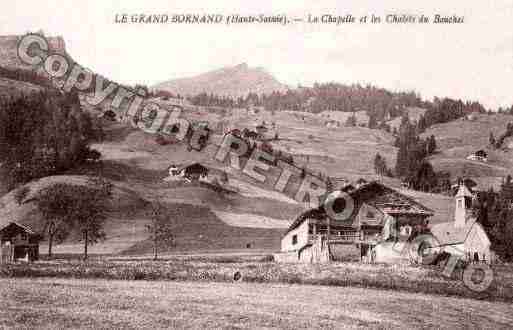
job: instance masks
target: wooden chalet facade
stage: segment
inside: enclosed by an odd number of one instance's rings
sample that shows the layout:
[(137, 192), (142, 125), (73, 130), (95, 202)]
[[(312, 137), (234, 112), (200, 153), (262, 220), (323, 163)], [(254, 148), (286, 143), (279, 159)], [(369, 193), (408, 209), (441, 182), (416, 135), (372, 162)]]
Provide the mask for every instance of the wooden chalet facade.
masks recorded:
[(23, 260), (28, 262), (38, 260), (39, 256), (39, 244), (40, 236), (26, 226), (13, 222), (11, 222), (0, 228), (0, 263), (12, 262), (19, 260)]
[[(417, 233), (425, 231), (428, 223), (427, 218), (433, 215), (433, 211), (410, 198), (378, 182), (363, 183), (355, 188), (344, 189), (354, 201), (354, 209), (349, 219), (342, 221), (337, 221), (329, 217), (322, 206), (316, 209), (308, 210), (295, 219), (283, 237), (281, 243), (281, 253), (276, 254), (277, 260), (299, 262), (319, 262), (331, 260), (353, 260), (386, 261), (389, 251), (383, 252), (383, 243), (396, 240), (400, 236), (404, 238), (411, 237)], [(337, 211), (336, 202), (333, 208)]]

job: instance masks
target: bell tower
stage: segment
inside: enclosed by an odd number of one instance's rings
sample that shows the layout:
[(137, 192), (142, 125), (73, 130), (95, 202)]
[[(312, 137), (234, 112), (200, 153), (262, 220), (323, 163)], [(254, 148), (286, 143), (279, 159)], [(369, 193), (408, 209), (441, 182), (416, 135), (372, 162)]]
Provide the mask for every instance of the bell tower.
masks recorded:
[(472, 204), (472, 198), (473, 198), (472, 194), (466, 186), (462, 183), (460, 183), (458, 191), (455, 197), (455, 227), (464, 227), (466, 223), (466, 220), (471, 211), (470, 209)]

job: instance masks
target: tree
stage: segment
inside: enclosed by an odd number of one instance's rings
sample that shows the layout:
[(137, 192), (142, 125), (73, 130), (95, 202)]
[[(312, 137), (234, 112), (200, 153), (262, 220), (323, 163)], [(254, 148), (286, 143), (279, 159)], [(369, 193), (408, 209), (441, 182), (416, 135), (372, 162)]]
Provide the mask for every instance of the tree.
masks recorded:
[(513, 203), (513, 179), (511, 175), (507, 175), (507, 176), (504, 181), (501, 185), (500, 197), (505, 201), (510, 202), (508, 203)]
[(433, 135), (431, 135), (428, 139), (427, 147), (428, 151), (427, 149), (428, 154), (433, 154), (437, 147), (436, 142), (435, 136)]
[(334, 191), (334, 187), (335, 187), (333, 182), (331, 178), (328, 176), (326, 176), (326, 180), (325, 180), (327, 192), (330, 193)]
[(375, 113), (371, 112), (369, 116), (368, 127), (368, 128), (373, 129), (377, 127), (378, 123), (377, 124), (377, 119)]
[(0, 160), (3, 164), (2, 169), (2, 180), (9, 190), (14, 188), (33, 179), (62, 172), (83, 161), (81, 157), (82, 152), (94, 138), (100, 137), (102, 131), (95, 129), (92, 118), (85, 112), (81, 111), (78, 94), (74, 93), (63, 94), (56, 90), (50, 88), (40, 92), (34, 92), (0, 100), (0, 155)]
[(495, 138), (492, 131), (491, 133), (490, 131), (489, 142), (492, 147), (494, 147), (496, 143), (496, 142)]
[(102, 178), (94, 178), (89, 181), (87, 186), (79, 186), (73, 205), (71, 214), (74, 218), (77, 229), (81, 235), (84, 246), (84, 261), (88, 256), (88, 246), (98, 242), (106, 237), (103, 227), (104, 222), (107, 216), (108, 207), (107, 202), (112, 197), (112, 184)]
[(158, 256), (158, 247), (166, 243), (174, 243), (174, 238), (173, 234), (174, 230), (173, 225), (170, 219), (167, 209), (158, 200), (152, 204), (151, 219), (151, 223), (145, 226), (150, 234), (150, 238), (153, 242), (153, 246), (154, 260), (157, 260)]
[(424, 191), (429, 191), (433, 189), (438, 183), (437, 176), (433, 169), (432, 165), (428, 161), (423, 161), (418, 169), (415, 174), (416, 176), (414, 182), (414, 188)]
[(376, 173), (381, 176), (386, 175), (387, 175), (387, 167), (385, 159), (378, 153), (377, 153), (374, 159), (374, 168)]
[(357, 121), (355, 113), (351, 113), (353, 114), (347, 118), (345, 125), (349, 127), (355, 127), (357, 125)]
[(492, 244), (491, 248), (502, 258), (506, 261), (513, 261), (513, 214), (512, 201), (508, 200), (509, 190), (508, 185), (512, 184), (511, 179), (506, 178), (502, 185), (500, 190), (496, 193), (491, 189), (487, 192), (482, 192), (478, 195), (477, 202), (473, 206), (475, 212), (477, 212), (477, 219), (485, 229), (489, 236)]
[(395, 169), (395, 174), (400, 177), (406, 175), (408, 170), (408, 151), (406, 145), (402, 144), (400, 144), (399, 149), (397, 155)]
[(223, 184), (228, 184), (229, 180), (227, 172), (223, 170), (220, 175), (220, 182)]
[(23, 186), (15, 191), (14, 196), (15, 199), (19, 206), (20, 205), (21, 205), (29, 193), (30, 192), (30, 188), (27, 186)]
[(45, 231), (48, 241), (48, 257), (52, 258), (52, 249), (54, 241), (61, 242), (65, 240), (69, 235), (72, 229), (73, 225), (72, 209), (74, 201), (73, 196), (73, 191), (75, 187), (67, 184), (58, 183), (43, 189), (39, 193), (37, 197), (37, 202), (38, 208), (41, 213), (45, 223)]

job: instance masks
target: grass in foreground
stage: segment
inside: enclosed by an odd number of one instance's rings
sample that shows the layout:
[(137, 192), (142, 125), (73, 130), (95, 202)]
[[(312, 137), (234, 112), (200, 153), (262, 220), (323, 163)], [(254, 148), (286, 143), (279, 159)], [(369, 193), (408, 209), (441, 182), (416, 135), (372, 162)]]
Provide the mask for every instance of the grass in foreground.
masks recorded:
[(399, 328), (404, 329), (427, 328), (457, 328), (506, 329), (513, 323), (512, 304), (445, 297), (358, 288), (338, 288), (303, 285), (239, 283), (214, 283), (151, 281), (118, 281), (71, 279), (0, 279), (0, 294), (2, 301), (0, 312), (0, 328), (37, 328), (60, 329), (68, 328), (97, 329), (125, 328), (130, 329), (187, 328), (203, 329), (276, 328), (284, 329), (315, 328)]
[(495, 277), (490, 287), (484, 292), (475, 292), (468, 289), (461, 280), (461, 272), (455, 272), (454, 277), (450, 279), (443, 276), (439, 268), (417, 267), (406, 265), (366, 264), (356, 263), (335, 263), (327, 265), (293, 264), (280, 264), (263, 259), (236, 257), (189, 257), (187, 258), (174, 258), (160, 261), (140, 260), (112, 260), (108, 261), (100, 259), (84, 262), (77, 260), (64, 260), (46, 261), (29, 264), (13, 264), (0, 266), (0, 277), (49, 277), (124, 280), (155, 280), (233, 282), (235, 273), (240, 272), (242, 282), (274, 283), (305, 284), (385, 289), (491, 300), (513, 301), (513, 270), (511, 266), (498, 266), (494, 269)]

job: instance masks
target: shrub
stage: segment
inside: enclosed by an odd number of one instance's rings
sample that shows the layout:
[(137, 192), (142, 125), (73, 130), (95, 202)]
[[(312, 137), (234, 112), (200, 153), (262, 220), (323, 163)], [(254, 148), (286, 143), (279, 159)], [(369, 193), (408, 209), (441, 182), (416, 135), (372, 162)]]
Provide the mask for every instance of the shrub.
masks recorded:
[(21, 205), (24, 200), (28, 195), (30, 191), (30, 188), (27, 186), (23, 186), (16, 190), (14, 194), (14, 197), (18, 205)]

